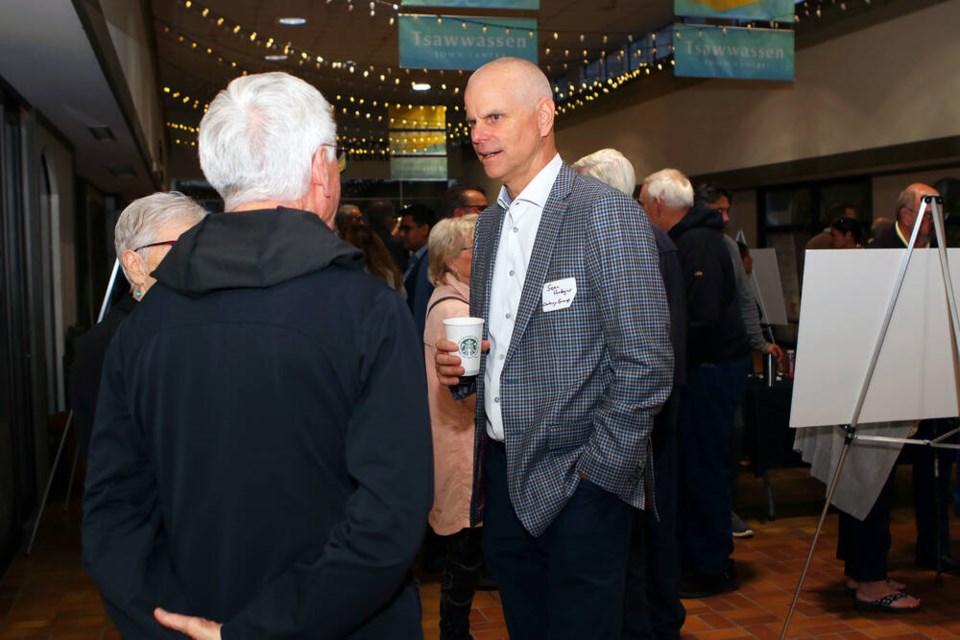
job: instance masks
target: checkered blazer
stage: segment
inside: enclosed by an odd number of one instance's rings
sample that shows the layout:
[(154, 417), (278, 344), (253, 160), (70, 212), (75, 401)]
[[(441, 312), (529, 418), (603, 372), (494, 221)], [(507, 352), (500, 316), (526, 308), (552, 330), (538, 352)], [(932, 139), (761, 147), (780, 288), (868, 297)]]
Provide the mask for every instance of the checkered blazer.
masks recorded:
[[(670, 343), (668, 307), (658, 266), (658, 254), (646, 215), (633, 199), (599, 182), (579, 175), (564, 164), (546, 202), (522, 291), (514, 331), (501, 376), (500, 404), (503, 416), (510, 499), (523, 525), (533, 535), (541, 535), (577, 489), (579, 473), (637, 508), (644, 508), (653, 474), (649, 441), (654, 416), (671, 391), (674, 357)], [(471, 283), (471, 315), (488, 318), (492, 274), (505, 211), (494, 205), (482, 214), (476, 227)], [(482, 519), (482, 483), (480, 458), (487, 443), (482, 362), (477, 379), (477, 437), (475, 451), (474, 520)], [(575, 278), (578, 290), (570, 307), (545, 312), (542, 308), (543, 284), (565, 278)]]

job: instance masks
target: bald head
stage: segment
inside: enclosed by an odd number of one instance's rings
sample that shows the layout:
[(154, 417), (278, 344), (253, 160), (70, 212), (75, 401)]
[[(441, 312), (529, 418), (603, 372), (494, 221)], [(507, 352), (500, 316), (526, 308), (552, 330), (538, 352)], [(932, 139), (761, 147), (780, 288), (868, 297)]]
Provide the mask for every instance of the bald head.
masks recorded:
[[(941, 194), (931, 186), (921, 183), (913, 183), (901, 192), (897, 201), (897, 224), (903, 237), (909, 237), (917, 220), (917, 216), (921, 206), (921, 198), (929, 195), (936, 196)], [(924, 216), (921, 222), (917, 241), (919, 245), (924, 246), (932, 239), (933, 225), (932, 217), (929, 207), (924, 212)]]
[(537, 65), (525, 59), (513, 57), (504, 57), (492, 61), (480, 67), (473, 73), (468, 81), (466, 88), (467, 92), (475, 82), (480, 82), (489, 77), (495, 77), (501, 82), (508, 83), (512, 86), (511, 91), (515, 97), (521, 100), (532, 108), (541, 100), (545, 98), (552, 101), (553, 97), (550, 82)]

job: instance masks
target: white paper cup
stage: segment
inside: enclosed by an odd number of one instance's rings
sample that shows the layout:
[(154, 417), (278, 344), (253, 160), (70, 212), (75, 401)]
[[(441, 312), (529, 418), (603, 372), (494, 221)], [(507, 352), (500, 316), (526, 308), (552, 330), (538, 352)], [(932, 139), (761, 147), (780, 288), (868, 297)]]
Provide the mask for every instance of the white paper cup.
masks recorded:
[(461, 363), (465, 370), (464, 377), (478, 375), (480, 368), (481, 344), (484, 320), (481, 318), (467, 317), (443, 319), (446, 338), (458, 345), (457, 355), (461, 358)]

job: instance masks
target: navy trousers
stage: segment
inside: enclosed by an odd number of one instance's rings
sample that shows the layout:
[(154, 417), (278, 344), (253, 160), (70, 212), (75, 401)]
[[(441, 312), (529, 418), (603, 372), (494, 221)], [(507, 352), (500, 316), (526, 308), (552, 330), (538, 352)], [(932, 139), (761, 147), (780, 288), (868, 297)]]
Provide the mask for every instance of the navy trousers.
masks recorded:
[(676, 538), (677, 489), (678, 479), (677, 420), (681, 392), (675, 389), (656, 418), (652, 437), (654, 462), (656, 514), (652, 508), (635, 512), (628, 571), (622, 640), (679, 640), (686, 612), (678, 594), (680, 575), (679, 556)]
[(614, 495), (583, 479), (565, 507), (542, 535), (536, 538), (526, 531), (517, 517), (508, 496), (505, 449), (502, 444), (488, 441), (483, 460), (484, 508), (482, 543), (485, 563), (499, 589), (508, 630), (512, 640), (608, 640), (620, 637), (629, 538), (633, 508)]
[(734, 413), (741, 401), (745, 387), (749, 355), (720, 363), (706, 363), (688, 369), (678, 424), (680, 463), (680, 484), (677, 528), (682, 570), (686, 576), (716, 576), (732, 567), (733, 540), (731, 523), (733, 470), (730, 463)]

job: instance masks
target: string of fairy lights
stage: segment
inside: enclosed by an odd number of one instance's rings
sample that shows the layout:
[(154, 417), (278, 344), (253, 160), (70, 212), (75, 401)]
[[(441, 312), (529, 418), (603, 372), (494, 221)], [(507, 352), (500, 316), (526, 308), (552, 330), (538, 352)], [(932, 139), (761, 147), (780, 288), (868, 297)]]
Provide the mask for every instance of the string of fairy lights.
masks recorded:
[[(338, 120), (338, 143), (354, 157), (384, 158), (393, 153), (423, 153), (435, 148), (438, 140), (435, 136), (405, 139), (403, 143), (392, 142), (387, 128), (426, 129), (434, 125), (431, 121), (390, 117), (391, 108), (414, 108), (414, 103), (397, 98), (393, 101), (364, 99), (351, 95), (357, 86), (367, 82), (378, 82), (398, 95), (420, 80), (419, 70), (389, 66), (368, 65), (363, 68), (356, 62), (297, 47), (288, 40), (254, 30), (193, 0), (178, 0), (179, 4), (213, 26), (233, 34), (246, 51), (234, 56), (165, 23), (161, 31), (172, 42), (208, 58), (241, 75), (252, 72), (239, 58), (250, 55), (263, 67), (264, 62), (273, 62), (271, 68), (288, 68), (293, 64), (301, 71), (335, 86), (331, 101)], [(553, 87), (558, 117), (571, 114), (643, 78), (669, 71), (674, 66), (673, 43), (664, 43), (658, 52), (657, 33), (550, 31), (542, 34), (538, 53), (544, 70), (555, 77)], [(463, 70), (433, 70), (442, 81), (432, 80), (431, 100), (446, 104), (446, 142), (450, 147), (469, 143), (470, 131), (458, 102), (466, 77)], [(796, 5), (794, 22), (823, 18), (825, 14), (847, 12), (851, 6), (870, 7), (873, 0), (809, 0)], [(401, 7), (397, 4), (381, 0), (362, 2), (350, 0), (325, 0), (332, 10), (353, 11), (362, 4), (372, 18), (385, 15), (389, 26), (395, 26)], [(620, 72), (603, 78), (573, 82), (567, 77), (577, 72), (583, 77), (588, 66), (613, 59)], [(175, 88), (164, 86), (163, 93), (178, 105), (205, 112), (210, 104)], [(184, 123), (166, 123), (176, 134), (175, 144), (196, 146), (196, 128)], [(465, 30), (469, 24), (479, 25), (484, 33), (489, 25), (484, 19), (421, 14), (424, 18), (459, 22)], [(445, 109), (442, 104), (416, 106)], [(649, 45), (645, 48), (636, 47), (641, 41)], [(771, 29), (784, 26), (770, 22)], [(518, 25), (517, 31), (529, 31)]]

